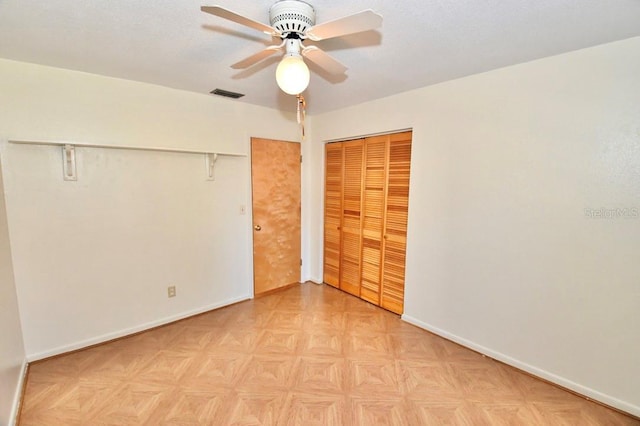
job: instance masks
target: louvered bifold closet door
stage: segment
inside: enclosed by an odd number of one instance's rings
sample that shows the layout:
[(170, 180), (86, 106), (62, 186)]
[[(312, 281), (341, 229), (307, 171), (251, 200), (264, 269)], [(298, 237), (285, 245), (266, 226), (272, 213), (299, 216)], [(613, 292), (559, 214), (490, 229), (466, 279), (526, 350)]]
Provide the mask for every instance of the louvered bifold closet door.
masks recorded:
[(405, 132), (391, 135), (388, 151), (388, 161), (387, 200), (386, 204), (383, 255), (383, 266), (381, 296), (380, 306), (391, 311), (399, 314), (403, 313), (407, 227), (411, 149), (412, 132)]
[(343, 173), (343, 151), (342, 144), (327, 144), (325, 150), (326, 167), (325, 172), (326, 176), (325, 181), (325, 211), (324, 234), (324, 282), (335, 287), (339, 287), (340, 275), (341, 241), (342, 199)]
[(362, 180), (363, 158), (363, 139), (343, 143), (344, 157), (343, 193), (342, 242), (342, 261), (340, 267), (340, 289), (354, 295), (360, 296), (361, 243)]
[(381, 260), (385, 196), (387, 142), (389, 139), (389, 135), (366, 138), (365, 143), (363, 207), (362, 244), (362, 261), (361, 298), (375, 304), (380, 305)]

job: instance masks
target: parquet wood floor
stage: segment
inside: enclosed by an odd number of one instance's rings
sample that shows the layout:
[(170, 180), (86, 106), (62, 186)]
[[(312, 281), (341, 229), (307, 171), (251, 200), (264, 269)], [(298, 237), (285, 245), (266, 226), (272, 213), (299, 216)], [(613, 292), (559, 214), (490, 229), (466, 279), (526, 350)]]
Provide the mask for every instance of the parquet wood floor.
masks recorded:
[(416, 425), (623, 425), (640, 424), (636, 420), (581, 398), (401, 321), (397, 316), (330, 287), (308, 283), (106, 344), (34, 364), (30, 366), (20, 425)]

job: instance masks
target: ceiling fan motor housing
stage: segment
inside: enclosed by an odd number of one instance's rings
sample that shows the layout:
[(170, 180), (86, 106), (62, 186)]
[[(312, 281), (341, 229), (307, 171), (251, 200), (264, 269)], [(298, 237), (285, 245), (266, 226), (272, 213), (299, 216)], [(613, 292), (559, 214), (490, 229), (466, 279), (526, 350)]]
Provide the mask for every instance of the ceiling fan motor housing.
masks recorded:
[(271, 26), (277, 29), (285, 38), (288, 34), (295, 33), (301, 35), (309, 28), (315, 25), (315, 10), (311, 5), (303, 1), (297, 0), (280, 0), (271, 7), (269, 13)]

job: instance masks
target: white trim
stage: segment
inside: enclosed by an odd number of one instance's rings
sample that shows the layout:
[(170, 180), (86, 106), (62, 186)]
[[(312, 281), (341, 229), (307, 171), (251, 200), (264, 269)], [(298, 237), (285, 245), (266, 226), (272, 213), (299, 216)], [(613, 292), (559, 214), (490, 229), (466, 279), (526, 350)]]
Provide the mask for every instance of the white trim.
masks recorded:
[(401, 133), (410, 131), (414, 131), (412, 127), (408, 127), (410, 128), (405, 128), (388, 131), (376, 132), (368, 134), (356, 136), (352, 136), (339, 138), (327, 140), (324, 141), (324, 144), (328, 144), (338, 142), (345, 142), (365, 138), (378, 136), (389, 135), (397, 133)]
[(301, 282), (302, 283), (307, 282), (311, 282), (315, 284), (323, 284), (323, 282), (322, 278), (320, 278), (314, 277), (309, 274), (306, 274)]
[(28, 364), (26, 358), (22, 364), (19, 377), (14, 394), (13, 402), (9, 419), (9, 426), (15, 426), (20, 408), (21, 400), (22, 402), (23, 387), (26, 379), (27, 369)]
[(518, 360), (506, 355), (483, 346), (466, 339), (450, 333), (437, 327), (432, 326), (406, 314), (401, 315), (402, 320), (433, 333), (454, 342), (521, 370), (576, 392), (588, 399), (594, 400), (631, 414), (635, 416), (640, 416), (640, 407), (579, 384), (560, 376)]
[(119, 338), (167, 324), (199, 314), (221, 308), (232, 304), (251, 299), (251, 296), (246, 295), (239, 297), (228, 299), (219, 303), (213, 304), (189, 311), (167, 317), (146, 323), (133, 327), (101, 335), (97, 337), (88, 339), (42, 352), (27, 355), (27, 361), (32, 362), (84, 348)]

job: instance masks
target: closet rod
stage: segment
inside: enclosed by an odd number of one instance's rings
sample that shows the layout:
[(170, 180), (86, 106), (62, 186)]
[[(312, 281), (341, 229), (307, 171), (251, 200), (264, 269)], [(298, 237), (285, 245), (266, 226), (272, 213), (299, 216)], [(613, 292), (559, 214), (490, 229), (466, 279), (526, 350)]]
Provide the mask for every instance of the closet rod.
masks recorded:
[(29, 145), (39, 145), (62, 146), (70, 145), (71, 146), (86, 148), (100, 148), (113, 149), (136, 150), (156, 151), (178, 153), (203, 154), (215, 154), (224, 156), (241, 157), (246, 157), (246, 154), (221, 152), (212, 150), (208, 151), (170, 148), (148, 147), (139, 147), (115, 145), (92, 144), (88, 143), (82, 143), (67, 141), (38, 141), (16, 140), (9, 140), (9, 143)]
[(100, 148), (113, 149), (150, 151), (176, 153), (198, 154), (205, 156), (206, 176), (207, 180), (215, 180), (214, 170), (216, 162), (219, 156), (240, 157), (246, 157), (246, 154), (230, 153), (210, 151), (204, 151), (181, 149), (146, 147), (139, 147), (111, 145), (92, 144), (62, 141), (37, 141), (15, 140), (9, 140), (10, 143), (28, 145), (39, 145), (58, 146), (62, 147), (63, 161), (63, 179), (69, 181), (76, 181), (78, 178), (76, 173), (75, 150), (76, 147), (89, 148)]

